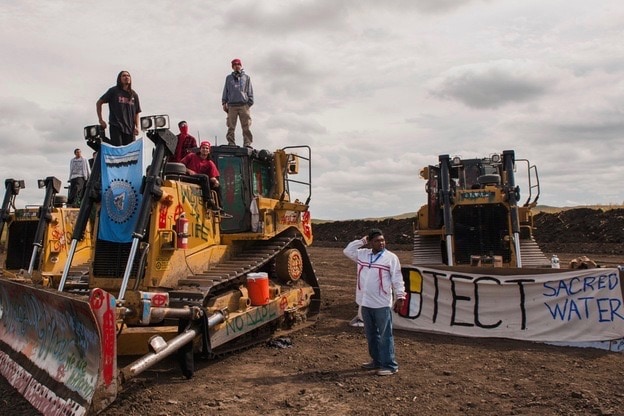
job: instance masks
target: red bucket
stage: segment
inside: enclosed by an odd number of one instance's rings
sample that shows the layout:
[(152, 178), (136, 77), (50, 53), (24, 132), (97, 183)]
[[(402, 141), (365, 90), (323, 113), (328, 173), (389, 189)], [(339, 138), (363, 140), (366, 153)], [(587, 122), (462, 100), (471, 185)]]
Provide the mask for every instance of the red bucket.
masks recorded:
[(252, 306), (259, 306), (268, 304), (269, 300), (269, 285), (268, 274), (263, 272), (258, 273), (247, 273), (247, 287), (250, 301)]

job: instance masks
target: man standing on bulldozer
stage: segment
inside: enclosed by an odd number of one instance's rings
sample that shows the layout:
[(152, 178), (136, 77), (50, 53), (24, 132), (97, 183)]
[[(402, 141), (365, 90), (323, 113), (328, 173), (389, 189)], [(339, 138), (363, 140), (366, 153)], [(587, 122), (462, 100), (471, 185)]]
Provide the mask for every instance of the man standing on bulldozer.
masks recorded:
[(79, 207), (82, 199), (85, 184), (89, 177), (89, 166), (87, 160), (81, 156), (81, 149), (75, 148), (74, 153), (75, 157), (70, 160), (70, 168), (69, 181), (70, 183), (67, 202), (68, 206)]
[(243, 145), (248, 148), (252, 148), (253, 136), (250, 129), (251, 123), (250, 109), (254, 102), (253, 89), (250, 78), (243, 69), (241, 60), (237, 58), (231, 61), (232, 73), (227, 75), (222, 95), (222, 108), (227, 114), (227, 128), (226, 138), (229, 146), (236, 146), (235, 139), (235, 130), (238, 118), (240, 119), (243, 136)]
[(122, 146), (127, 145), (133, 142), (139, 133), (140, 124), (139, 119), (139, 115), (141, 108), (138, 95), (132, 88), (132, 82), (131, 77), (128, 71), (122, 71), (118, 74), (116, 85), (108, 89), (100, 98), (96, 103), (96, 111), (100, 125), (106, 130), (107, 125), (102, 116), (102, 107), (104, 103), (108, 103), (109, 107), (109, 143), (114, 146)]

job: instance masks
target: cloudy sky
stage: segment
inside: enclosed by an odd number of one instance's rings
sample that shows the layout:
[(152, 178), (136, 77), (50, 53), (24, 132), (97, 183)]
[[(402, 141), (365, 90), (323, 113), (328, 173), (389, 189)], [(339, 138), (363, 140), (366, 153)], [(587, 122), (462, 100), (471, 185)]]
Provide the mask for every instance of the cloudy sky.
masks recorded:
[(240, 57), (254, 84), (255, 104), (252, 108), (254, 147), (272, 150), (291, 145), (309, 145), (312, 149), (312, 217), (336, 220), (394, 215), (414, 211), (425, 202), (424, 181), (417, 176), (422, 167), (436, 163), (440, 154), (480, 157), (511, 148), (538, 167), (541, 187), (540, 203), (551, 206), (624, 203), (622, 148), (624, 129), (624, 4), (619, 0), (386, 0), (180, 1), (64, 1), (22, 0), (0, 4), (0, 79), (0, 179), (25, 179), (27, 188), (18, 195), (17, 206), (41, 203), (44, 193), (36, 187), (36, 179), (55, 176), (66, 182), (73, 149), (78, 146), (90, 155), (82, 137), (83, 126), (97, 123), (95, 101), (112, 85), (119, 70), (129, 70), (145, 114), (169, 114), (173, 125), (183, 118), (189, 122), (191, 133), (220, 144), (225, 143), (225, 116), (220, 107), (221, 91), (233, 57)]

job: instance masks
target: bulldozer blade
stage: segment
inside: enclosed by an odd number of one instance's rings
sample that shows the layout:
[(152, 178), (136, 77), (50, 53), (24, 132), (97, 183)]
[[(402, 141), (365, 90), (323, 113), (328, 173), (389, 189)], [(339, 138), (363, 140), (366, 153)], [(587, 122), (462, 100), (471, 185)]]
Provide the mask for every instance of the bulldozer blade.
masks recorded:
[(117, 374), (116, 343), (115, 297), (100, 289), (94, 289), (88, 297), (68, 294), (7, 280), (0, 278), (0, 372), (18, 392), (44, 415), (80, 415), (96, 413), (108, 406), (116, 397), (119, 385)]

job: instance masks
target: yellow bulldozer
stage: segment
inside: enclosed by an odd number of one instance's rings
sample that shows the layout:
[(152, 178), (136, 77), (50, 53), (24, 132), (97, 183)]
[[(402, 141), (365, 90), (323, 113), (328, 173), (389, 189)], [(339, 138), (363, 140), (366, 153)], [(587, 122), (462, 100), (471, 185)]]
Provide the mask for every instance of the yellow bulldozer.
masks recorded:
[[(60, 194), (62, 182), (53, 176), (38, 180), (38, 187), (46, 190), (42, 206), (27, 206), (23, 208), (15, 208), (7, 218), (6, 257), (3, 273), (6, 278), (17, 280), (31, 280), (44, 286), (50, 287), (58, 285), (67, 261), (69, 250), (69, 244), (79, 210), (66, 205), (67, 198)], [(85, 236), (77, 245), (73, 259), (71, 273), (68, 280), (68, 286), (86, 277), (88, 270), (87, 266), (91, 253), (91, 232), (88, 223)], [(17, 188), (9, 183), (14, 182), (11, 178), (7, 183), (5, 200), (9, 200)]]
[[(463, 159), (459, 157), (451, 157), (447, 154), (439, 156), (439, 163), (421, 169), (420, 176), (426, 180), (427, 204), (419, 208), (414, 236), (414, 251), (413, 264), (442, 264), (450, 266), (473, 265), (484, 265), (504, 267), (550, 267), (550, 263), (533, 238), (533, 221), (532, 210), (537, 204), (540, 192), (538, 169), (526, 159), (516, 159), (514, 150), (506, 150), (486, 157)], [(521, 203), (520, 189), (516, 182), (516, 170), (523, 168), (523, 179), (527, 187), (528, 195), (525, 203)]]
[[(86, 143), (98, 153), (73, 227), (67, 257), (60, 277), (45, 280), (12, 275), (0, 277), (0, 373), (37, 409), (45, 414), (96, 414), (116, 399), (125, 382), (169, 356), (176, 355), (183, 374), (190, 379), (194, 372), (194, 353), (200, 352), (209, 357), (237, 350), (269, 338), (277, 330), (291, 330), (314, 321), (320, 310), (320, 290), (306, 247), (313, 242), (309, 204), (311, 196), (311, 149), (307, 146), (292, 146), (273, 151), (227, 146), (212, 146), (211, 156), (220, 173), (220, 189), (214, 189), (206, 176), (186, 174), (185, 166), (167, 162), (178, 141), (170, 129), (167, 115), (141, 118), (142, 130), (154, 145), (151, 160), (137, 188), (124, 178), (106, 183), (108, 169), (140, 163), (143, 153), (117, 148), (115, 153), (106, 153), (102, 141), (107, 141), (100, 126), (85, 127)], [(87, 279), (71, 279), (74, 258), (85, 240), (90, 244)], [(124, 230), (117, 240), (104, 233), (107, 221)], [(118, 356), (134, 356), (132, 362), (118, 368)], [(116, 212), (126, 212), (128, 217), (121, 218)], [(298, 191), (302, 199), (292, 196)]]

